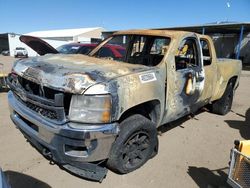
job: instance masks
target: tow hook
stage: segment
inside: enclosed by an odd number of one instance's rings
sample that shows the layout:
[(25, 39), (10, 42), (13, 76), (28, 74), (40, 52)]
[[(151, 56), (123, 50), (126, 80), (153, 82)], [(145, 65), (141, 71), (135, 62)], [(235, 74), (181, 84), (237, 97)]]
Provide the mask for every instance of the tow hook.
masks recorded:
[(53, 160), (53, 156), (51, 152), (51, 151), (46, 148), (43, 148), (42, 153), (45, 157), (46, 158), (50, 161), (49, 164), (54, 165), (55, 163)]
[(47, 148), (43, 148), (42, 153), (46, 158), (51, 159), (53, 158), (52, 154)]

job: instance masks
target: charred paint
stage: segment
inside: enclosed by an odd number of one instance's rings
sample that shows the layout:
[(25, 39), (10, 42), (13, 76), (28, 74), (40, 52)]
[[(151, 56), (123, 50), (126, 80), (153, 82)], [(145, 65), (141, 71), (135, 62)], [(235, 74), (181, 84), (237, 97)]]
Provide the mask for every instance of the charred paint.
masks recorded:
[[(171, 38), (171, 42), (162, 60), (157, 66), (151, 67), (141, 65), (115, 61), (108, 59), (95, 58), (90, 56), (95, 54), (101, 46), (97, 47), (88, 56), (82, 55), (63, 55), (61, 54), (47, 55), (20, 61), (13, 67), (14, 71), (19, 75), (44, 86), (66, 92), (77, 94), (82, 94), (93, 86), (101, 83), (105, 85), (105, 90), (112, 95), (112, 121), (117, 120), (128, 110), (135, 106), (152, 100), (159, 101), (160, 105), (160, 114), (157, 126), (175, 119), (193, 111), (205, 103), (211, 102), (220, 98), (224, 92), (226, 86), (229, 79), (235, 76), (239, 77), (241, 66), (239, 61), (231, 60), (217, 60), (212, 41), (209, 37), (188, 32), (180, 31), (152, 30), (131, 30), (116, 33), (113, 35), (146, 35), (167, 37)], [(208, 68), (201, 65), (200, 69), (193, 72), (203, 76), (205, 80), (196, 85), (194, 79), (188, 84), (187, 72), (176, 71), (175, 62), (175, 55), (182, 40), (187, 37), (194, 37), (198, 40), (204, 37), (210, 44), (212, 63)], [(146, 74), (154, 75), (154, 78), (148, 82), (142, 82), (141, 77)], [(193, 92), (186, 92), (188, 87), (192, 87)], [(191, 75), (195, 78), (196, 74)]]
[(119, 108), (120, 108), (119, 104), (119, 100), (118, 91), (120, 88), (119, 83), (115, 80), (113, 81), (111, 81), (108, 85), (108, 87), (109, 85), (108, 90), (112, 97), (112, 114), (111, 112), (112, 120), (114, 120), (115, 122), (117, 115), (118, 117), (119, 112)]
[(91, 79), (97, 81), (102, 81), (107, 79), (107, 77), (105, 77), (105, 73), (103, 71), (99, 71), (95, 70), (87, 73), (90, 78)]

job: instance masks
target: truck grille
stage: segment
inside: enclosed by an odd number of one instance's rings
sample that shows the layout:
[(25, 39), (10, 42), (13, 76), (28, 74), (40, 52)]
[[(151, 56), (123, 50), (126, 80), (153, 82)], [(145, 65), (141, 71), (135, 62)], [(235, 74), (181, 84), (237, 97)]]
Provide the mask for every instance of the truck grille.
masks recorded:
[(59, 119), (58, 118), (58, 117), (57, 113), (53, 110), (46, 109), (31, 103), (30, 102), (26, 102), (26, 106), (32, 110), (36, 112), (44, 117), (55, 120)]
[(24, 89), (28, 92), (38, 96), (43, 97), (50, 99), (54, 99), (55, 94), (59, 93), (63, 93), (62, 92), (48, 88), (49, 87), (40, 87), (42, 86), (38, 84), (28, 80), (19, 76), (17, 77), (18, 81), (23, 88)]
[(68, 93), (66, 93), (46, 87), (41, 87), (41, 85), (35, 83), (19, 76), (14, 74), (15, 75), (10, 75), (8, 78), (8, 84), (13, 92), (14, 92), (17, 99), (24, 105), (36, 113), (48, 119), (55, 121), (62, 122), (66, 120), (66, 116), (68, 115), (70, 102), (72, 94)]

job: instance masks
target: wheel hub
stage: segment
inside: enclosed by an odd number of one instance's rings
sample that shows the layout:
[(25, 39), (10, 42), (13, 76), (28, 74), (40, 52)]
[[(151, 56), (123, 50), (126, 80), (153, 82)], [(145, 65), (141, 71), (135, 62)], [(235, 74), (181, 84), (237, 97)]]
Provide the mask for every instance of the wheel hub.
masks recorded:
[(149, 137), (147, 133), (145, 132), (140, 131), (132, 135), (127, 141), (124, 145), (123, 157), (124, 165), (128, 168), (133, 168), (140, 165), (143, 161), (144, 160), (149, 147)]

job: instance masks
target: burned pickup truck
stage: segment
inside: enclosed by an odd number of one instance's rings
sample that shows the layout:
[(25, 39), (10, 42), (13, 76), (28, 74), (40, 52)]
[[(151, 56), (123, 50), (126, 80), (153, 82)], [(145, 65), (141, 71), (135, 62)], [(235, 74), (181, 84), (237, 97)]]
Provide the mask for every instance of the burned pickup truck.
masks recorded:
[[(217, 59), (213, 43), (210, 37), (189, 32), (160, 30), (132, 30), (118, 32), (106, 39), (98, 45), (87, 55), (71, 54), (60, 54), (47, 44), (43, 44), (32, 37), (24, 36), (20, 39), (44, 56), (22, 59), (16, 62), (8, 79), (8, 83), (11, 90), (8, 94), (8, 98), (11, 114), (11, 119), (29, 141), (45, 156), (72, 172), (86, 178), (101, 181), (107, 172), (106, 166), (118, 173), (128, 173), (142, 166), (145, 162), (156, 154), (158, 145), (157, 130), (159, 126), (175, 120), (191, 113), (195, 113), (200, 108), (209, 104), (212, 112), (223, 115), (227, 114), (231, 108), (234, 92), (238, 86), (241, 69), (241, 62), (237, 60), (223, 59)], [(105, 46), (118, 45), (123, 49), (122, 57), (112, 57)]]

